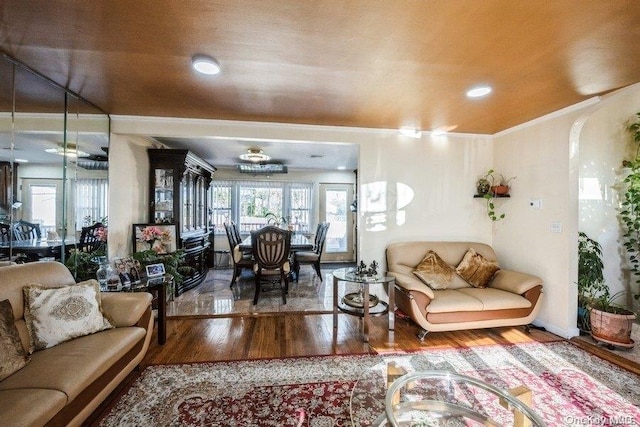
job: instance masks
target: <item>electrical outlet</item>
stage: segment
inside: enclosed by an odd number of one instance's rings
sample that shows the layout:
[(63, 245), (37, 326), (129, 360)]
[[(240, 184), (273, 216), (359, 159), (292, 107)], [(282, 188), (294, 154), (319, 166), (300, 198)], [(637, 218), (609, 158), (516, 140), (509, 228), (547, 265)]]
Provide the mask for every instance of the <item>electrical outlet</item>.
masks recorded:
[(551, 222), (550, 229), (551, 232), (554, 233), (562, 233), (563, 228), (561, 222), (553, 221), (555, 222)]

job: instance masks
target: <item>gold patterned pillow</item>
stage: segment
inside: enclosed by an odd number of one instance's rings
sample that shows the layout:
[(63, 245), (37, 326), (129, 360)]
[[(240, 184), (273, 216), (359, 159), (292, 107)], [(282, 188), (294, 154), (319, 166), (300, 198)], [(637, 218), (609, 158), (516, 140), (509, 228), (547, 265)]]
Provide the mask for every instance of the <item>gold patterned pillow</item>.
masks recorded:
[(488, 261), (481, 255), (476, 252), (473, 248), (469, 248), (461, 261), (456, 268), (456, 272), (467, 282), (474, 287), (481, 288), (486, 288), (494, 274), (500, 269), (497, 263)]
[(101, 302), (98, 281), (92, 280), (74, 285), (57, 288), (48, 288), (35, 284), (23, 288), (25, 303), (25, 319), (30, 339), (30, 353), (54, 346), (60, 343), (82, 336), (87, 335), (114, 327), (103, 314), (101, 308)]
[(423, 260), (418, 264), (413, 272), (417, 277), (434, 290), (442, 289), (446, 289), (451, 282), (452, 278), (455, 273), (452, 267), (439, 257), (436, 252), (429, 250)]
[(27, 356), (20, 340), (18, 331), (16, 327), (13, 310), (9, 300), (4, 300), (0, 302), (0, 381), (6, 378), (26, 365), (30, 359)]

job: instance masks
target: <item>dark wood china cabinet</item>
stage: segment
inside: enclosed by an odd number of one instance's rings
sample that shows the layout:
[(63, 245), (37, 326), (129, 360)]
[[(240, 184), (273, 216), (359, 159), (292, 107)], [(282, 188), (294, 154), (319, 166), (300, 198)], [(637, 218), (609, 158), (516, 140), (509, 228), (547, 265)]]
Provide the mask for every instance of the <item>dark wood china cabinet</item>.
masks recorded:
[(208, 215), (209, 209), (207, 196), (212, 178), (216, 168), (187, 150), (171, 149), (148, 149), (150, 165), (150, 191), (149, 218), (152, 223), (176, 225), (178, 246), (185, 251), (185, 264), (194, 270), (193, 275), (185, 277), (184, 281), (176, 287), (176, 296), (200, 284), (205, 278), (208, 267), (207, 262), (209, 251), (213, 251), (210, 235), (214, 231), (209, 227)]

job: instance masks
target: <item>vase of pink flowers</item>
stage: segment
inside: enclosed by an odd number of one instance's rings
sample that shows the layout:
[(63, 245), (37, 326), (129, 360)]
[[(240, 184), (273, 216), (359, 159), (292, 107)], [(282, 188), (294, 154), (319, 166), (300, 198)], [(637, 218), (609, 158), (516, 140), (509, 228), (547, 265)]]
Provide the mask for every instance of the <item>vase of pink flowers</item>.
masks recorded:
[(159, 253), (159, 252), (163, 251), (164, 247), (163, 240), (169, 237), (168, 232), (163, 230), (156, 226), (148, 226), (141, 230), (140, 235), (140, 239), (144, 241), (149, 245), (149, 249)]

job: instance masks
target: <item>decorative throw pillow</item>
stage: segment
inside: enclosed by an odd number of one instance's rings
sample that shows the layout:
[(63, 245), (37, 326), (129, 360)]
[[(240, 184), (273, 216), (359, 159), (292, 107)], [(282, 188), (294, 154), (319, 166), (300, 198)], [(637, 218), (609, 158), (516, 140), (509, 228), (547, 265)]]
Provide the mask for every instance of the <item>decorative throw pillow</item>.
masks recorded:
[(6, 378), (26, 365), (30, 359), (27, 356), (21, 343), (18, 331), (15, 325), (14, 314), (9, 300), (4, 300), (0, 302), (0, 381)]
[(454, 272), (453, 268), (451, 267), (437, 255), (434, 251), (430, 250), (413, 272), (420, 279), (434, 290), (442, 289), (446, 289), (451, 282)]
[(456, 272), (473, 287), (482, 288), (486, 287), (495, 273), (499, 270), (499, 266), (495, 262), (491, 262), (487, 260), (481, 255), (476, 252), (473, 248), (469, 248), (462, 260), (456, 268)]
[(101, 302), (98, 281), (92, 280), (74, 285), (57, 288), (47, 288), (35, 284), (23, 288), (25, 303), (25, 319), (30, 338), (30, 352), (45, 349), (66, 341), (114, 327), (103, 314), (101, 308)]

